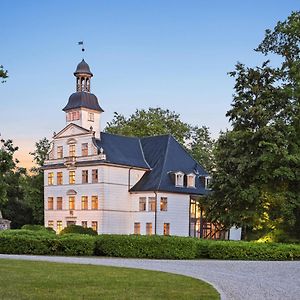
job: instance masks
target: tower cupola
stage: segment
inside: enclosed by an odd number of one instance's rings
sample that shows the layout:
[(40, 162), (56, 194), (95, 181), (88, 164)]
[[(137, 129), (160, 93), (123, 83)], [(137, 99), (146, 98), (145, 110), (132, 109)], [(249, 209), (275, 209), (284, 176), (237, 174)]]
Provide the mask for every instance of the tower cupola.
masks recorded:
[(93, 75), (88, 64), (87, 64), (84, 59), (78, 64), (74, 75), (76, 78), (76, 92), (70, 96), (67, 105), (63, 109), (66, 113), (66, 124), (72, 123), (76, 124), (86, 129), (94, 131), (96, 137), (100, 137), (100, 115), (103, 111), (99, 104), (98, 100), (96, 96), (90, 92), (90, 82)]

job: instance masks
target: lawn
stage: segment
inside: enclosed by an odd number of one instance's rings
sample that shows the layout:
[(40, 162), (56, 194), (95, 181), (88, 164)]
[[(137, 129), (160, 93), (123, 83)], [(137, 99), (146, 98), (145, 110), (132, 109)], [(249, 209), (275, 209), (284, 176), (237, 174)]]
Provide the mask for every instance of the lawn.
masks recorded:
[(0, 299), (51, 299), (220, 299), (218, 292), (210, 285), (202, 281), (188, 277), (161, 272), (138, 270), (134, 269), (100, 266), (56, 263), (9, 260), (4, 260), (0, 259)]

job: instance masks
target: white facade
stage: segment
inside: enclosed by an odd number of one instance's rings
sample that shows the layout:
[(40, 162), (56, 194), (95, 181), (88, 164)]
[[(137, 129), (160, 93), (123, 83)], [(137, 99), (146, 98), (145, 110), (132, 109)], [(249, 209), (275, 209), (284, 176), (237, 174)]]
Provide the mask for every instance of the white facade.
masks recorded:
[[(101, 109), (95, 96), (90, 96), (89, 91), (91, 73), (88, 66), (83, 60), (77, 67), (75, 74), (77, 78), (77, 93), (70, 96), (68, 105), (64, 109), (66, 116), (66, 127), (53, 136), (49, 158), (44, 165), (44, 191), (45, 227), (52, 227), (57, 233), (70, 224), (74, 224), (93, 228), (100, 234), (150, 234), (183, 236), (196, 235), (197, 230), (202, 226), (199, 218), (200, 210), (195, 207), (195, 201), (189, 193), (152, 191), (142, 192), (131, 192), (130, 190), (143, 176), (150, 168), (146, 161), (143, 168), (124, 164), (107, 161), (105, 151), (97, 145), (96, 141), (101, 141), (100, 123)], [(173, 174), (174, 184), (177, 188), (184, 188), (184, 175), (187, 180), (185, 187), (194, 189), (196, 180), (200, 180), (191, 170), (186, 174), (179, 170)], [(234, 239), (239, 239), (241, 231), (231, 229), (230, 236)], [(194, 218), (193, 234), (191, 234), (191, 217)], [(83, 99), (79, 97), (85, 92)], [(127, 156), (133, 156), (130, 151)], [(90, 99), (84, 102), (86, 98)]]

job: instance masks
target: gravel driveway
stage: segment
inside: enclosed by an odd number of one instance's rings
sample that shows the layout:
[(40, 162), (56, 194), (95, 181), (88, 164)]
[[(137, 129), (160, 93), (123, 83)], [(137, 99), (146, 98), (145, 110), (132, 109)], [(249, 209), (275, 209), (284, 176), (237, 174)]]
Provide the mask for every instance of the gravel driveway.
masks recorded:
[(228, 261), (206, 260), (184, 260), (180, 261), (170, 260), (123, 259), (119, 258), (105, 258), (67, 257), (43, 256), (15, 255), (8, 255), (0, 254), (0, 259), (15, 259), (72, 263), (114, 266), (145, 269), (150, 270), (156, 270), (185, 275), (204, 280), (212, 284), (218, 290), (221, 295), (221, 299), (227, 300), (252, 299), (258, 300), (275, 299), (281, 299), (300, 300), (300, 261), (286, 261), (282, 262), (278, 261)]

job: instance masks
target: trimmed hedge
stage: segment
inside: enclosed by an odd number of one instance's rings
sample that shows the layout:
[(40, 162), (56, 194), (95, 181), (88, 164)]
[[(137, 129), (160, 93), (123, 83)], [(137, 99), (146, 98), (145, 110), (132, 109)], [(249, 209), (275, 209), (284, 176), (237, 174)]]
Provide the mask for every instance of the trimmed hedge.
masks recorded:
[(101, 235), (97, 237), (96, 242), (95, 254), (102, 256), (128, 257), (131, 258), (143, 258), (166, 259), (192, 259), (196, 257), (197, 249), (196, 239), (192, 238), (180, 237), (153, 236), (121, 235)]
[(68, 234), (72, 233), (77, 234), (85, 234), (94, 236), (99, 234), (96, 231), (91, 228), (87, 228), (77, 225), (71, 225), (69, 226), (64, 228), (60, 233), (60, 235)]
[(58, 236), (50, 234), (39, 234), (36, 232), (32, 232), (24, 230), (18, 230), (15, 234), (12, 229), (10, 232), (0, 234), (0, 253), (11, 254), (22, 254), (45, 255), (58, 255), (81, 256), (90, 256), (94, 254), (95, 243), (95, 239), (92, 237), (84, 235), (70, 235)]
[(0, 232), (0, 253), (13, 254), (57, 255), (82, 256), (89, 256), (93, 255), (117, 257), (162, 259), (197, 259), (201, 258), (210, 259), (253, 260), (300, 260), (300, 245), (292, 244), (266, 243), (261, 243), (237, 241), (223, 241), (201, 240), (195, 238), (168, 236), (148, 236), (126, 235), (106, 235), (92, 236), (80, 234), (73, 234), (55, 235), (45, 230), (8, 230)]

